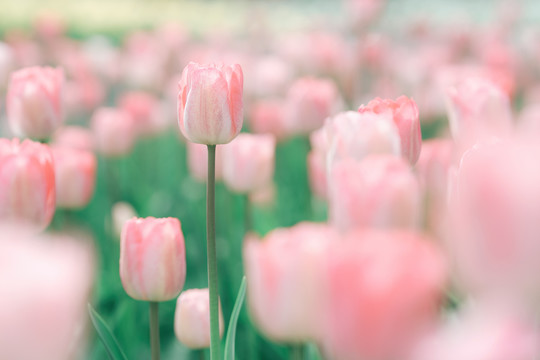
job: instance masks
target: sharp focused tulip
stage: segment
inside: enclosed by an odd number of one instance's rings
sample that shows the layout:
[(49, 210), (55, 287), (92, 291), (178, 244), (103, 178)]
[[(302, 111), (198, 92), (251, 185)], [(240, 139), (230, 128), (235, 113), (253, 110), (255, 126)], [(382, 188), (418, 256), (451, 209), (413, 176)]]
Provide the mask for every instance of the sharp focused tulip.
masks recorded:
[(237, 64), (229, 66), (201, 65), (191, 62), (184, 70), (179, 84), (178, 107), (178, 122), (183, 135), (190, 141), (207, 145), (226, 144), (236, 137), (242, 128), (243, 118), (243, 75), (241, 67)]
[(411, 164), (415, 164), (420, 154), (422, 139), (418, 110), (415, 102), (405, 96), (400, 96), (394, 102), (393, 100), (377, 98), (371, 101), (366, 106), (362, 106), (357, 110), (361, 113), (365, 113), (384, 114), (392, 119), (396, 126), (399, 132), (401, 147), (401, 155), (408, 160)]
[(52, 150), (54, 160), (54, 164), (56, 185), (56, 203), (58, 207), (69, 208), (81, 208), (87, 205), (93, 195), (95, 186), (97, 162), (95, 156), (92, 152), (62, 147), (53, 147)]
[(120, 156), (128, 154), (132, 149), (137, 137), (137, 129), (134, 121), (129, 113), (120, 109), (110, 108), (98, 108), (94, 114), (91, 121), (91, 125), (94, 136), (95, 146), (97, 151), (107, 156)]
[(63, 71), (61, 69), (34, 67), (20, 70), (12, 74), (7, 97), (7, 114), (11, 129), (17, 135), (40, 139), (48, 138), (63, 121), (62, 104), (62, 86), (64, 79)]
[(125, 223), (121, 236), (120, 271), (120, 276), (125, 290), (133, 299), (148, 301), (166, 301), (175, 298), (181, 291), (185, 282), (186, 270), (185, 248), (183, 235), (179, 221), (174, 218), (149, 218), (133, 218)]
[(238, 135), (235, 140), (223, 147), (223, 176), (226, 185), (235, 192), (246, 193), (260, 189), (271, 183), (273, 179), (275, 158), (275, 138), (271, 135), (255, 135), (246, 133)]
[(256, 324), (266, 336), (276, 341), (285, 342), (302, 342), (319, 338), (321, 331), (321, 318), (325, 292), (323, 280), (325, 271), (321, 265), (326, 258), (331, 245), (339, 239), (335, 230), (323, 224), (302, 223), (289, 229), (278, 229), (271, 232), (261, 241), (255, 238), (246, 238), (243, 255), (248, 286), (247, 287), (248, 306)]
[(329, 181), (329, 214), (331, 222), (344, 231), (356, 228), (410, 228), (416, 228), (420, 225), (421, 203), (420, 187), (417, 179), (406, 162), (400, 158), (389, 156), (371, 156), (360, 162), (349, 159), (338, 162), (331, 171)]
[(327, 142), (327, 160), (330, 165), (339, 159), (353, 158), (357, 160), (361, 160), (369, 155), (378, 154), (389, 154), (399, 156), (400, 152), (400, 139), (398, 130), (389, 114), (382, 114), (370, 112), (361, 113), (349, 111), (340, 113), (335, 116), (328, 119), (324, 126)]
[[(177, 339), (188, 348), (195, 349), (200, 349), (210, 347), (210, 322), (209, 299), (209, 293), (208, 289), (191, 289), (182, 292), (178, 298), (175, 311), (174, 328)], [(222, 336), (224, 330), (223, 321), (223, 315), (221, 311), (221, 306), (219, 306), (219, 326), (220, 336)]]
[(22, 142), (18, 139), (0, 139), (0, 221), (17, 221), (31, 226), (36, 229), (43, 229), (51, 222), (55, 209), (55, 181), (53, 161), (51, 152), (48, 146), (28, 140)]
[(479, 142), (488, 141), (493, 138), (503, 138), (508, 136), (513, 128), (509, 96), (502, 89), (489, 80), (479, 77), (470, 77), (447, 90), (447, 99), (450, 127), (453, 137), (462, 152)]
[(323, 125), (326, 118), (339, 110), (342, 106), (342, 101), (338, 90), (336, 86), (332, 81), (324, 79), (308, 78), (301, 78), (291, 85), (287, 95), (286, 106), (286, 126), (290, 134), (307, 134), (319, 128)]
[(443, 290), (446, 280), (446, 264), (441, 252), (429, 241), (414, 233), (406, 232), (364, 232), (353, 232), (328, 254), (328, 299), (326, 311), (325, 335), (322, 339), (323, 347), (328, 354), (327, 358), (335, 360), (352, 360), (365, 359), (376, 360), (403, 359), (418, 340), (435, 325), (443, 296)]

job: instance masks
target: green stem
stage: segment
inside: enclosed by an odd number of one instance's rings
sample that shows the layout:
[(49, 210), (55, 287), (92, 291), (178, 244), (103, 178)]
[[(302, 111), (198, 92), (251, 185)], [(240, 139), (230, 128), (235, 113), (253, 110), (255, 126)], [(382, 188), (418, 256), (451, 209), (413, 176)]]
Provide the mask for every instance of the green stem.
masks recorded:
[(159, 323), (159, 302), (149, 302), (150, 312), (149, 310), (150, 316), (150, 330), (151, 352), (151, 360), (160, 360), (160, 346)]
[(253, 230), (253, 222), (251, 204), (249, 196), (249, 194), (246, 194), (245, 197), (244, 202), (245, 200), (244, 209), (244, 235)]
[(208, 145), (208, 170), (207, 193), (207, 256), (208, 278), (209, 293), (210, 319), (210, 338), (211, 342), (210, 351), (210, 360), (220, 360), (220, 354), (219, 318), (218, 298), (219, 300), (216, 245), (215, 230), (215, 157), (216, 145)]
[(290, 359), (293, 360), (304, 360), (304, 345), (302, 344), (296, 344), (291, 346), (289, 354), (290, 354)]

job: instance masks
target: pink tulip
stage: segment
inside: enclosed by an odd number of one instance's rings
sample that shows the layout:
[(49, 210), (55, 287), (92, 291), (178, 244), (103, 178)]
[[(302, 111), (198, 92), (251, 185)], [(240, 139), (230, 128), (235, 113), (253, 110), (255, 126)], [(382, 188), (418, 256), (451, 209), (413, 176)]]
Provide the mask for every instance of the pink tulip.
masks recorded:
[(490, 81), (484, 78), (469, 78), (455, 86), (448, 89), (448, 109), (451, 133), (461, 152), (466, 150), (479, 142), (483, 142), (495, 138), (507, 137), (511, 132), (513, 127), (511, 110), (509, 98), (500, 88)]
[(344, 231), (356, 228), (381, 228), (392, 229), (417, 228), (420, 222), (421, 206), (420, 186), (417, 179), (406, 162), (399, 158), (391, 156), (371, 156), (360, 162), (349, 159), (338, 162), (331, 171), (329, 181), (329, 216), (332, 223)]
[(454, 159), (454, 145), (451, 140), (441, 139), (429, 140), (423, 143), (422, 150), (420, 157), (415, 167), (423, 190), (426, 207), (424, 225), (430, 232), (438, 237), (443, 235), (446, 216), (449, 180), (449, 172)]
[(401, 155), (405, 158), (412, 164), (416, 163), (420, 154), (422, 139), (418, 110), (415, 102), (405, 96), (400, 96), (394, 101), (388, 99), (384, 99), (377, 98), (371, 101), (367, 105), (363, 105), (357, 110), (362, 113), (384, 114), (392, 119), (398, 129), (401, 142)]
[(122, 156), (128, 154), (132, 149), (137, 137), (137, 129), (134, 121), (130, 114), (124, 110), (112, 108), (98, 108), (95, 112), (91, 120), (91, 126), (94, 137), (96, 150), (106, 156)]
[(210, 145), (229, 143), (241, 131), (243, 119), (243, 103), (242, 99), (243, 87), (243, 75), (241, 67), (237, 64), (229, 66), (201, 65), (190, 62), (184, 70), (179, 84), (178, 107), (178, 122), (183, 135), (192, 142)]
[(15, 221), (30, 225), (38, 230), (44, 229), (51, 222), (55, 209), (55, 181), (53, 161), (51, 152), (48, 146), (28, 140), (22, 142), (18, 139), (0, 139), (0, 221)]
[(253, 133), (262, 134), (268, 133), (274, 135), (278, 141), (286, 137), (287, 131), (285, 121), (285, 113), (284, 102), (277, 100), (261, 100), (252, 105), (249, 118), (250, 124), (250, 129)]
[[(205, 289), (193, 289), (187, 290), (181, 293), (177, 300), (175, 313), (174, 328), (177, 339), (185, 346), (192, 349), (200, 349), (210, 347), (210, 321), (209, 298), (209, 292), (207, 288)], [(223, 316), (221, 309), (221, 304), (219, 304), (219, 326), (220, 336), (222, 336), (224, 331)]]
[(540, 284), (529, 274), (540, 273), (540, 265), (536, 256), (540, 251), (540, 225), (538, 221), (540, 210), (540, 166), (538, 159), (540, 148), (536, 140), (532, 142), (518, 140), (478, 146), (465, 153), (451, 185), (450, 201), (451, 231), (447, 239), (449, 251), (453, 255), (457, 283), (474, 295), (481, 297), (504, 299), (516, 302), (522, 302), (524, 306), (535, 306), (540, 296)]
[(411, 360), (453, 360), (457, 359), (464, 360), (534, 360), (540, 358), (540, 335), (537, 328), (531, 323), (531, 319), (525, 318), (514, 312), (494, 307), (486, 307), (485, 303), (473, 308), (468, 308), (451, 321), (447, 321), (439, 330), (420, 344)]
[(328, 145), (326, 129), (324, 127), (311, 133), (310, 138), (311, 150), (307, 158), (308, 172), (311, 190), (317, 196), (322, 199), (326, 199), (327, 195), (327, 159)]
[(66, 147), (79, 150), (92, 151), (94, 147), (94, 141), (92, 132), (88, 129), (84, 127), (78, 126), (65, 126), (58, 129), (54, 134), (52, 139), (52, 143), (56, 146), (62, 147)]
[(299, 79), (291, 85), (287, 95), (286, 112), (285, 118), (287, 131), (292, 134), (307, 134), (319, 128), (323, 125), (326, 118), (339, 110), (342, 106), (342, 101), (338, 90), (335, 84), (330, 80), (306, 77)]
[(249, 309), (255, 323), (263, 333), (274, 341), (287, 342), (302, 342), (319, 338), (322, 330), (321, 325), (325, 292), (324, 283), (325, 270), (322, 265), (327, 257), (330, 248), (338, 239), (338, 234), (329, 226), (322, 224), (301, 223), (289, 229), (278, 229), (269, 233), (263, 240), (248, 237), (245, 241), (243, 255), (247, 280), (247, 296)]
[(54, 164), (56, 185), (56, 203), (58, 207), (69, 208), (81, 208), (87, 205), (91, 199), (94, 192), (96, 177), (96, 172), (97, 162), (95, 156), (92, 152), (62, 147), (53, 147), (52, 150), (54, 160)]
[(328, 267), (326, 271), (328, 278), (328, 301), (325, 312), (326, 320), (325, 332), (322, 342), (328, 359), (345, 360), (369, 359), (374, 360), (403, 359), (415, 342), (435, 325), (439, 310), (443, 297), (443, 291), (446, 280), (446, 266), (442, 253), (430, 240), (411, 232), (376, 232), (364, 231), (351, 233), (349, 237), (332, 248), (328, 255)]
[(340, 113), (335, 116), (328, 119), (324, 126), (326, 134), (327, 148), (327, 160), (330, 166), (335, 162), (341, 159), (352, 158), (357, 160), (361, 160), (369, 155), (378, 154), (386, 154), (399, 156), (401, 152), (400, 147), (400, 138), (397, 128), (388, 114), (380, 114), (369, 112), (360, 113), (349, 111)]
[[(207, 180), (208, 163), (207, 152), (207, 148), (205, 145), (189, 142), (186, 143), (187, 148), (188, 168), (192, 177), (200, 182), (206, 182)], [(221, 180), (223, 177), (223, 149), (217, 146), (216, 151), (215, 176), (216, 180)]]
[(62, 85), (64, 80), (63, 71), (57, 67), (57, 69), (44, 67), (32, 67), (20, 70), (12, 74), (7, 97), (7, 112), (8, 118), (12, 131), (17, 135), (41, 139), (48, 138), (56, 128), (60, 126), (63, 120), (62, 107)]
[(23, 360), (37, 359), (50, 360), (66, 360), (84, 357), (79, 352), (84, 348), (88, 317), (87, 308), (93, 282), (94, 265), (92, 249), (78, 239), (73, 239), (64, 237), (28, 238), (18, 230), (2, 228), (0, 234), (0, 320), (0, 358)]
[(241, 193), (246, 193), (260, 189), (271, 183), (273, 179), (275, 160), (275, 138), (271, 135), (256, 135), (243, 133), (238, 135), (235, 140), (223, 147), (223, 176), (225, 184), (233, 191)]
[(184, 238), (179, 220), (173, 218), (134, 218), (125, 223), (121, 237), (120, 270), (120, 276), (125, 290), (133, 299), (148, 301), (166, 301), (175, 298), (183, 288), (186, 274), (186, 264)]
[(261, 98), (259, 97), (279, 96), (285, 91), (291, 80), (293, 75), (293, 69), (290, 63), (284, 59), (276, 56), (267, 56), (256, 59), (251, 66), (245, 70), (246, 77), (246, 81), (245, 85), (246, 89), (245, 93)]

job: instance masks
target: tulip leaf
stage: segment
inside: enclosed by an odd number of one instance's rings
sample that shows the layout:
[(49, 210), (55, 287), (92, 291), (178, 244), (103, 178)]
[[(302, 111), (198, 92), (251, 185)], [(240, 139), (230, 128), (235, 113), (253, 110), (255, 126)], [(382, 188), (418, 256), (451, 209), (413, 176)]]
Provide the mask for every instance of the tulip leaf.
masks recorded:
[(235, 360), (235, 341), (237, 324), (240, 312), (244, 301), (246, 290), (246, 277), (244, 276), (241, 284), (230, 319), (226, 337), (225, 348), (225, 353), (224, 360)]
[(121, 348), (117, 340), (113, 334), (111, 330), (104, 320), (89, 303), (88, 306), (88, 311), (90, 318), (97, 333), (99, 338), (104, 346), (107, 352), (108, 356), (110, 360), (128, 360), (125, 354)]

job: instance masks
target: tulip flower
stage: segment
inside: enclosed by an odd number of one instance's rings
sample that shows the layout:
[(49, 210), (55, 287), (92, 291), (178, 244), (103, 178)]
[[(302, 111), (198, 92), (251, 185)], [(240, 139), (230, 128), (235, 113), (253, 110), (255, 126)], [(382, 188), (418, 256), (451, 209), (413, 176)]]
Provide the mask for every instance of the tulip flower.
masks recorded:
[(210, 145), (225, 144), (231, 141), (241, 131), (243, 119), (243, 104), (242, 100), (243, 84), (243, 75), (241, 67), (237, 64), (230, 66), (202, 65), (191, 63), (184, 69), (179, 85), (178, 106), (178, 119), (180, 128), (184, 136), (192, 142)]
[(377, 98), (371, 101), (367, 105), (363, 105), (357, 110), (362, 113), (385, 114), (393, 120), (399, 132), (401, 148), (401, 155), (413, 165), (415, 164), (420, 154), (422, 139), (418, 110), (415, 102), (405, 96), (401, 96), (394, 101), (388, 99), (384, 99)]
[(451, 132), (453, 137), (462, 153), (475, 144), (481, 142), (489, 141), (494, 138), (504, 138), (509, 136), (513, 130), (512, 115), (509, 96), (501, 88), (491, 81), (482, 77), (470, 77), (447, 90), (447, 105)]
[(329, 215), (331, 222), (343, 231), (357, 228), (414, 229), (418, 227), (420, 222), (421, 206), (420, 186), (417, 179), (406, 162), (398, 157), (373, 155), (360, 162), (349, 159), (338, 162), (331, 171), (329, 181)]
[(128, 92), (119, 98), (119, 108), (121, 109), (130, 115), (134, 122), (138, 135), (145, 136), (151, 136), (161, 132), (163, 128), (162, 124), (160, 124), (159, 103), (157, 98), (152, 94), (144, 92)]
[(446, 263), (441, 251), (434, 245), (433, 241), (411, 232), (360, 231), (352, 233), (327, 254), (328, 265), (326, 269), (328, 288), (328, 299), (324, 313), (326, 317), (325, 333), (321, 340), (329, 359), (349, 360), (366, 359), (375, 360), (404, 359), (416, 342), (434, 327), (443, 298), (443, 291), (447, 278)]
[(331, 80), (311, 78), (301, 78), (291, 85), (287, 95), (285, 120), (288, 133), (293, 134), (307, 134), (319, 128), (323, 125), (325, 119), (337, 111), (342, 107), (342, 99), (336, 86)]
[(250, 130), (255, 133), (260, 134), (268, 133), (274, 135), (278, 139), (284, 139), (287, 135), (287, 131), (285, 121), (285, 107), (283, 102), (278, 100), (261, 100), (252, 105), (249, 118), (250, 122)]
[(243, 254), (247, 284), (247, 299), (249, 309), (255, 323), (264, 334), (276, 342), (296, 343), (319, 339), (322, 330), (321, 317), (324, 311), (323, 304), (326, 290), (324, 286), (325, 269), (322, 265), (327, 257), (329, 249), (340, 239), (338, 233), (329, 226), (322, 224), (301, 223), (289, 229), (275, 229), (262, 240), (250, 237), (245, 239)]
[(137, 137), (137, 129), (134, 121), (130, 114), (120, 109), (110, 108), (98, 108), (95, 112), (91, 120), (91, 126), (94, 137), (96, 150), (106, 156), (120, 156), (128, 154), (132, 149)]
[(1, 222), (10, 221), (16, 221), (28, 225), (37, 230), (43, 230), (51, 222), (55, 209), (55, 180), (52, 154), (48, 146), (28, 140), (21, 141), (18, 139), (0, 139), (0, 196), (0, 218)]
[[(177, 339), (188, 348), (197, 349), (208, 348), (210, 345), (210, 324), (209, 293), (208, 289), (190, 289), (181, 293), (177, 300), (174, 321), (174, 329)], [(223, 322), (224, 322), (220, 305), (219, 310), (219, 324), (220, 338), (223, 334), (224, 328)]]
[(25, 136), (38, 139), (46, 139), (60, 126), (63, 120), (62, 105), (62, 87), (64, 79), (63, 71), (59, 68), (35, 67), (20, 70), (12, 74), (7, 95), (7, 113), (10, 126), (13, 132), (19, 136)]
[(94, 192), (97, 162), (95, 156), (92, 152), (55, 146), (52, 150), (54, 160), (54, 164), (56, 184), (56, 203), (58, 207), (69, 208), (81, 208), (87, 205), (91, 199)]
[(239, 135), (229, 144), (223, 146), (223, 175), (225, 183), (231, 190), (241, 193), (248, 193), (262, 188), (272, 182), (274, 170), (275, 148), (275, 138), (271, 135), (256, 135), (244, 133)]
[(174, 218), (149, 218), (133, 218), (125, 223), (121, 236), (120, 259), (120, 275), (124, 289), (132, 298), (150, 302), (150, 327), (152, 360), (158, 360), (160, 356), (159, 335), (159, 319), (158, 306), (159, 302), (173, 299), (179, 294), (184, 285), (186, 273), (185, 244), (180, 222)]
[(369, 155), (380, 154), (386, 154), (398, 156), (401, 154), (401, 143), (397, 127), (389, 114), (382, 114), (366, 112), (361, 113), (349, 111), (340, 113), (328, 119), (323, 127), (326, 134), (327, 161), (330, 167), (335, 162), (341, 159), (352, 158), (357, 160), (361, 160)]

